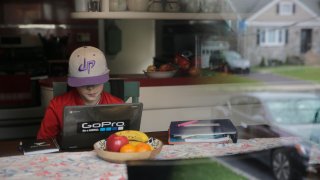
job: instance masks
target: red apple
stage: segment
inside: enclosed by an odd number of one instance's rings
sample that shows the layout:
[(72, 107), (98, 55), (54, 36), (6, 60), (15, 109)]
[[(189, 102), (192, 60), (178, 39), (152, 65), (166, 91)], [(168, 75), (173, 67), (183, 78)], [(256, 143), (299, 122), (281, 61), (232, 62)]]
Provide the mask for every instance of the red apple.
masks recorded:
[(115, 152), (119, 152), (121, 147), (124, 145), (129, 143), (129, 141), (127, 137), (123, 136), (119, 136), (115, 134), (110, 135), (107, 139), (107, 145), (106, 143), (107, 147), (106, 150), (109, 151)]
[(188, 75), (195, 76), (199, 76), (200, 74), (200, 69), (194, 66), (190, 68), (188, 72), (190, 74)]
[(175, 70), (175, 67), (170, 63), (166, 63), (168, 64), (163, 64), (159, 67), (159, 71), (171, 71)]
[(184, 57), (181, 55), (177, 54), (175, 57), (174, 63), (175, 62), (180, 68), (180, 69), (184, 70), (188, 70), (190, 67), (191, 63), (189, 59), (185, 57)]

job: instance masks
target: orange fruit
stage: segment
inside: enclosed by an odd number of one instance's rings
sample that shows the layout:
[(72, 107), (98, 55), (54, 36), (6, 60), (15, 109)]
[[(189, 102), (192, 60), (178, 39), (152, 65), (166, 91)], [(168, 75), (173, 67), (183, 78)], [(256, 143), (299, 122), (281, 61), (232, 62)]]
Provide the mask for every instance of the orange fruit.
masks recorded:
[(130, 144), (125, 144), (127, 145), (123, 145), (120, 149), (120, 152), (123, 153), (130, 153), (135, 152), (136, 148), (134, 145)]
[(151, 151), (152, 149), (152, 148), (149, 144), (141, 142), (142, 143), (138, 143), (135, 147), (135, 152), (142, 152)]

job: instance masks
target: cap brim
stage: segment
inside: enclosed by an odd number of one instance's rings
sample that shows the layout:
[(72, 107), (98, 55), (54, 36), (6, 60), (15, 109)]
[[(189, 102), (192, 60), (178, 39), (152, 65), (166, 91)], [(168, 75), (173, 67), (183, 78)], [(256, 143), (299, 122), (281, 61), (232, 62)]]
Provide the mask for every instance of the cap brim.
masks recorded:
[(109, 80), (109, 75), (108, 73), (103, 75), (91, 77), (68, 77), (68, 85), (72, 87), (78, 87), (92, 85), (103, 84)]

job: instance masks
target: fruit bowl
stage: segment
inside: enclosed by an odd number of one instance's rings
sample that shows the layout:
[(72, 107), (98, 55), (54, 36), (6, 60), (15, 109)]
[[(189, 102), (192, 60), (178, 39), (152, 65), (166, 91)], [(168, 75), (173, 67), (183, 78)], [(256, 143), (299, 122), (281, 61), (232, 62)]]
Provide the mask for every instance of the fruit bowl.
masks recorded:
[(125, 161), (134, 160), (141, 160), (152, 159), (158, 154), (159, 154), (162, 148), (163, 144), (161, 141), (155, 138), (153, 138), (152, 141), (152, 143), (148, 143), (154, 148), (152, 151), (142, 152), (126, 153), (114, 152), (103, 150), (106, 149), (106, 140), (104, 139), (99, 141), (94, 144), (94, 149), (98, 156), (99, 157), (109, 162), (120, 163), (124, 163)]
[(174, 71), (157, 71), (151, 72), (143, 71), (146, 76), (150, 78), (168, 78), (172, 77), (176, 74), (177, 70), (172, 70)]

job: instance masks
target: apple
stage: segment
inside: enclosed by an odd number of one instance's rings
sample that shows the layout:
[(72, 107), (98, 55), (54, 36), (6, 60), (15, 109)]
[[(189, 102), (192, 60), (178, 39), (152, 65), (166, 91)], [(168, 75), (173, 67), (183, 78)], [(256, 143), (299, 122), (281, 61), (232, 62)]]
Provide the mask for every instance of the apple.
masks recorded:
[(156, 66), (152, 65), (149, 65), (147, 68), (147, 72), (155, 72), (157, 70)]
[(190, 68), (188, 72), (190, 74), (188, 75), (195, 76), (199, 76), (201, 72), (200, 73), (200, 69), (194, 66)]
[(184, 70), (188, 70), (190, 67), (191, 63), (189, 59), (185, 57), (184, 57), (181, 55), (177, 54), (175, 57), (174, 63), (175, 62), (180, 68), (180, 69)]
[(106, 150), (109, 151), (115, 152), (119, 152), (121, 147), (124, 145), (128, 144), (129, 142), (128, 138), (124, 136), (120, 136), (115, 134), (111, 134), (107, 139), (107, 143), (106, 144), (107, 146)]
[(159, 71), (171, 71), (175, 70), (175, 67), (170, 63), (166, 63), (168, 64), (163, 64), (159, 67)]

